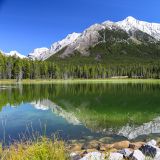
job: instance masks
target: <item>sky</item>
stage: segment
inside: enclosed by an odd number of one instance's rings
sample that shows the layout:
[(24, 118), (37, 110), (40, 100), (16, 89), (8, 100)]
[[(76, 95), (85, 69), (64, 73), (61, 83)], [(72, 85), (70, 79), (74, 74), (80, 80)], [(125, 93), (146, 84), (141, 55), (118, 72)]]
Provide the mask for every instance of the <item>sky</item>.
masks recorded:
[(62, 39), (66, 37), (69, 33), (76, 32), (81, 32), (85, 29), (91, 25), (95, 23), (101, 23), (106, 20), (117, 21), (122, 20), (129, 16), (132, 16), (138, 19), (147, 21), (160, 23), (160, 0), (0, 0), (0, 50), (7, 52), (12, 50), (16, 50), (22, 54), (26, 55), (32, 51), (36, 48), (43, 47), (50, 47), (52, 43)]

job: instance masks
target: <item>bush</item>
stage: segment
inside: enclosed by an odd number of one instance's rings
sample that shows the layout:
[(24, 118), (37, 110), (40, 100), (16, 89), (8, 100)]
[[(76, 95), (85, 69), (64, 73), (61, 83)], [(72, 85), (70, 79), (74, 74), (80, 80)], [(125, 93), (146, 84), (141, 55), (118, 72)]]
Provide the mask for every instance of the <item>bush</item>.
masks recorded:
[(2, 152), (2, 146), (0, 149), (0, 155), (1, 159), (6, 160), (67, 160), (69, 159), (68, 156), (67, 152), (65, 148), (64, 142), (62, 141), (55, 140), (53, 141), (47, 138), (43, 137), (44, 138), (39, 139), (35, 142), (31, 142), (29, 141), (25, 143), (17, 143), (12, 145), (8, 148), (5, 148)]

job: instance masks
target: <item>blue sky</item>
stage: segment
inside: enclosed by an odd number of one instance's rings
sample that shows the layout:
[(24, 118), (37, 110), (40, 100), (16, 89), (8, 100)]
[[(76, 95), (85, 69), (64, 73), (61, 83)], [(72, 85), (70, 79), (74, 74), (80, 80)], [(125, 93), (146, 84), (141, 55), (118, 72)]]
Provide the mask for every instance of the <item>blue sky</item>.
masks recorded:
[(12, 50), (16, 50), (25, 55), (32, 51), (34, 48), (43, 47), (49, 47), (54, 42), (63, 38), (68, 34), (74, 32), (82, 32), (86, 28), (95, 23), (100, 23), (106, 20), (118, 21), (123, 19), (128, 16), (132, 16), (136, 18), (141, 20), (145, 20), (151, 22), (156, 22), (160, 23), (160, 0), (0, 0), (0, 49), (6, 52)]

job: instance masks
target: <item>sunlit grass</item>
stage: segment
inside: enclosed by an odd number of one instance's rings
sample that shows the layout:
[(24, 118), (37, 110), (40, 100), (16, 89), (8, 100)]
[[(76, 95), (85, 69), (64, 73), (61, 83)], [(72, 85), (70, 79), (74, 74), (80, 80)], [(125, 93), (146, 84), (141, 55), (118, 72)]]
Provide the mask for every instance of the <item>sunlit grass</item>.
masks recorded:
[(43, 137), (34, 142), (29, 141), (24, 143), (17, 143), (13, 144), (8, 148), (4, 148), (2, 151), (2, 147), (0, 144), (0, 159), (3, 160), (67, 160), (69, 159), (65, 146), (64, 142), (62, 141), (54, 140), (53, 142), (52, 140), (45, 137)]
[[(115, 79), (109, 78), (111, 79), (66, 79), (68, 80), (60, 79), (34, 79), (36, 80), (25, 79), (18, 83), (27, 84), (40, 84), (57, 83), (156, 83), (154, 84), (160, 83), (160, 80), (158, 79)], [(16, 84), (17, 82), (17, 81), (13, 79), (14, 80), (3, 79), (5, 80), (0, 80), (0, 84)]]

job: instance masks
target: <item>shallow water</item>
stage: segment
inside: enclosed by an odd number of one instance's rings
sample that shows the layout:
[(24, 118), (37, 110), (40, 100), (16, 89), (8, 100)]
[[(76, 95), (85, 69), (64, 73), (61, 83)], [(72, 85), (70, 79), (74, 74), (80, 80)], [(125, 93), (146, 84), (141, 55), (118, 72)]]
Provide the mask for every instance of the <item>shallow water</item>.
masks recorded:
[(17, 85), (1, 86), (0, 93), (0, 141), (11, 142), (22, 139), (33, 138), (39, 135), (44, 135), (51, 136), (56, 133), (65, 140), (74, 139), (83, 139), (87, 137), (92, 137), (94, 138), (107, 136), (116, 139), (132, 139), (145, 138), (153, 136), (160, 136), (160, 85), (152, 84), (114, 84), (104, 83), (92, 84), (86, 83), (88, 84), (55, 84)]

